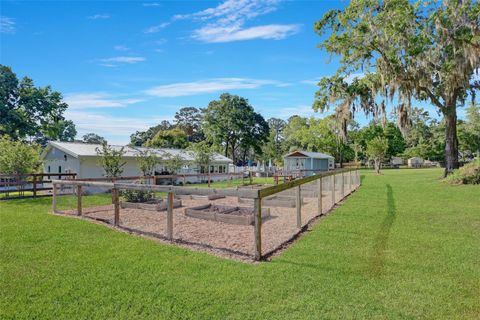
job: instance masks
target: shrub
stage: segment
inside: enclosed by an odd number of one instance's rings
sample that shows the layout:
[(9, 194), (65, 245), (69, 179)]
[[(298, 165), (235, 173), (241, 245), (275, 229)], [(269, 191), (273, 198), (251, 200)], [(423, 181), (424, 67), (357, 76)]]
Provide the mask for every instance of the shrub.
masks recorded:
[(140, 203), (146, 202), (151, 200), (154, 198), (154, 194), (152, 191), (134, 190), (128, 189), (121, 192), (121, 195), (127, 202)]
[(456, 170), (450, 175), (446, 179), (447, 182), (453, 184), (480, 184), (480, 158)]
[(0, 173), (8, 174), (23, 175), (30, 173), (35, 173), (40, 170), (41, 162), (39, 158), (40, 151), (38, 145), (32, 145), (19, 141), (13, 141), (5, 136), (0, 136)]

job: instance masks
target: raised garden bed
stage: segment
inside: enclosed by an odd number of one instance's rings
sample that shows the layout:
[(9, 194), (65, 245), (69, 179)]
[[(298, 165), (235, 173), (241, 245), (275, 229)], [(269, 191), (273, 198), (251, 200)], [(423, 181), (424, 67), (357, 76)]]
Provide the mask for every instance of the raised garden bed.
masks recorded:
[(205, 200), (213, 200), (225, 198), (225, 196), (223, 195), (210, 195), (206, 196), (200, 195), (175, 195), (175, 198), (181, 199), (200, 200), (204, 199)]
[[(207, 220), (222, 222), (230, 224), (245, 225), (252, 225), (254, 222), (254, 213), (253, 208), (230, 206), (208, 204), (206, 205), (198, 206), (190, 208), (185, 208), (185, 215), (191, 217), (200, 219)], [(270, 216), (270, 210), (267, 208), (262, 208), (262, 219), (266, 218)]]
[[(262, 201), (262, 206), (265, 207), (281, 207), (292, 208), (296, 207), (296, 198), (293, 196), (270, 196), (272, 197), (264, 198)], [(241, 198), (239, 196), (238, 201), (240, 203), (253, 203), (253, 199)], [(302, 204), (306, 203), (303, 197), (302, 200)]]
[[(167, 201), (163, 199), (157, 199), (153, 200), (141, 203), (127, 202), (121, 202), (120, 204), (121, 208), (126, 209), (124, 208), (137, 209), (153, 211), (166, 211), (167, 209)], [(182, 204), (181, 200), (174, 199), (173, 205), (174, 209), (182, 206)]]

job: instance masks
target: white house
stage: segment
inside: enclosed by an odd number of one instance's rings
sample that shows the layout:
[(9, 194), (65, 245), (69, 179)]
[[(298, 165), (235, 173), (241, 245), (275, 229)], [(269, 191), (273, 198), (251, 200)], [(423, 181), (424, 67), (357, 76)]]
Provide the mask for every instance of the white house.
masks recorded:
[(422, 167), (422, 166), (424, 163), (424, 159), (419, 157), (413, 157), (408, 159), (408, 167), (413, 168), (417, 168)]
[[(69, 142), (64, 142), (50, 141), (41, 156), (45, 173), (76, 173), (78, 178), (100, 178), (104, 176), (104, 170), (99, 164), (99, 156), (96, 149), (102, 146), (98, 144), (92, 144)], [(137, 157), (141, 151), (148, 149), (152, 151), (160, 159), (164, 159), (168, 155), (174, 156), (179, 155), (186, 162), (179, 174), (187, 173), (185, 174), (200, 173), (200, 167), (194, 163), (193, 154), (184, 150), (176, 149), (162, 149), (124, 146), (124, 154), (123, 159), (126, 164), (123, 168), (123, 176), (137, 176), (142, 175), (137, 164)], [(227, 173), (232, 160), (219, 154), (215, 154), (210, 169), (210, 173)], [(160, 160), (155, 169), (155, 173), (160, 173), (166, 170)], [(189, 177), (188, 182), (197, 182), (197, 178)], [(119, 150), (122, 146), (110, 146)], [(211, 180), (215, 180), (213, 176)], [(222, 180), (222, 177), (217, 178)]]
[(330, 155), (318, 152), (298, 151), (294, 151), (284, 156), (284, 170), (287, 172), (293, 172), (297, 171), (304, 172), (303, 176), (304, 175), (312, 175), (319, 171), (326, 171), (334, 168), (335, 164), (334, 162), (334, 158)]
[(394, 156), (392, 156), (390, 161), (391, 165), (395, 166), (399, 166), (404, 164), (404, 162), (403, 158)]

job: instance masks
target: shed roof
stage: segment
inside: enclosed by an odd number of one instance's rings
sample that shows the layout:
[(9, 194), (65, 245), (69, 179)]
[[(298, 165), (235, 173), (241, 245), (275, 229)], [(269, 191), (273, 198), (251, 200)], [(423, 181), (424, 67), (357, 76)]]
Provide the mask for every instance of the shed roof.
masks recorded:
[(284, 158), (289, 157), (303, 157), (319, 159), (328, 159), (330, 158), (332, 159), (335, 158), (330, 155), (323, 153), (318, 152), (300, 151), (294, 151), (284, 156)]
[[(96, 150), (102, 146), (99, 144), (93, 144), (74, 142), (68, 142), (50, 141), (40, 157), (43, 159), (50, 149), (56, 148), (76, 158), (83, 157), (97, 157), (98, 155)], [(156, 155), (163, 158), (169, 155), (173, 156), (180, 155), (184, 161), (194, 161), (194, 156), (191, 152), (181, 149), (159, 148), (136, 147), (116, 145), (109, 145), (114, 149), (119, 150), (123, 147), (125, 152), (124, 157), (135, 157), (139, 155), (141, 151), (149, 150)], [(215, 152), (214, 157), (214, 162), (233, 162), (232, 160)]]

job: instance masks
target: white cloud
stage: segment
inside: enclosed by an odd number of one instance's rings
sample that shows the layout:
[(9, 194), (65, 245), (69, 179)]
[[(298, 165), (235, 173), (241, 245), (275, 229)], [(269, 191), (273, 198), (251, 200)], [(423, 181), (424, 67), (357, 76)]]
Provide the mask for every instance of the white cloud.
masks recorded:
[(126, 107), (131, 104), (137, 103), (143, 101), (142, 99), (125, 99), (117, 98), (109, 94), (103, 93), (78, 93), (74, 94), (66, 95), (65, 102), (69, 105), (69, 109), (80, 109), (103, 108), (121, 108)]
[(146, 94), (159, 97), (171, 97), (188, 96), (209, 93), (232, 90), (245, 89), (254, 89), (266, 85), (285, 86), (285, 84), (277, 81), (269, 80), (263, 80), (239, 78), (215, 78), (217, 79), (212, 79), (190, 82), (176, 83), (154, 87), (145, 91)]
[(110, 15), (108, 14), (94, 14), (96, 15), (88, 16), (87, 19), (92, 20), (109, 19), (110, 17)]
[(116, 45), (115, 47), (114, 45), (114, 50), (117, 51), (129, 51), (130, 49), (129, 47), (122, 45)]
[(115, 67), (119, 65), (120, 64), (135, 64), (141, 62), (146, 61), (146, 57), (126, 56), (118, 56), (116, 57), (106, 58), (98, 60), (102, 63), (100, 63), (101, 66), (110, 67)]
[(152, 26), (148, 28), (143, 31), (145, 33), (156, 33), (160, 31), (162, 29), (166, 27), (171, 23), (169, 22), (165, 22), (158, 25)]
[(198, 40), (211, 43), (216, 43), (247, 40), (258, 39), (267, 39), (280, 40), (298, 32), (300, 28), (300, 25), (293, 24), (291, 25), (264, 25), (242, 29), (238, 28), (227, 30), (225, 28), (208, 26), (195, 30), (193, 37)]
[(313, 111), (312, 106), (306, 105), (298, 105), (300, 106), (290, 107), (283, 107), (278, 109), (278, 113), (276, 113), (276, 117), (282, 118), (283, 119), (287, 119), (291, 117), (291, 116), (298, 115), (304, 117), (312, 116), (315, 112)]
[[(352, 83), (354, 79), (361, 79), (365, 77), (365, 74), (363, 73), (352, 73), (344, 78), (344, 81), (349, 84), (351, 84)], [(299, 82), (301, 83), (310, 85), (314, 85), (316, 86), (321, 79), (320, 76), (319, 78), (313, 79), (303, 80)]]
[(297, 24), (274, 24), (245, 27), (246, 22), (258, 16), (266, 14), (276, 10), (279, 0), (245, 0), (241, 1), (235, 0), (227, 0), (215, 7), (191, 14), (173, 16), (172, 20), (192, 19), (207, 23), (201, 28), (194, 30), (192, 37), (195, 39), (206, 42), (226, 42), (259, 39), (267, 39), (280, 40), (298, 32), (301, 26)]
[(156, 2), (149, 2), (141, 4), (145, 7), (156, 7), (160, 6), (160, 3)]
[(1, 16), (0, 19), (0, 33), (13, 34), (15, 33), (16, 29), (15, 24), (16, 26), (15, 20), (12, 18), (7, 17), (5, 16)]
[(127, 144), (129, 141), (129, 135), (138, 130), (145, 130), (152, 126), (157, 124), (164, 120), (174, 120), (169, 117), (162, 118), (154, 117), (146, 118), (124, 117), (115, 117), (114, 115), (99, 113), (67, 110), (65, 113), (65, 117), (74, 121), (79, 137), (91, 131), (106, 137), (109, 143)]
[(314, 79), (304, 80), (300, 81), (300, 83), (310, 85), (317, 85), (320, 80), (319, 77), (318, 79)]

